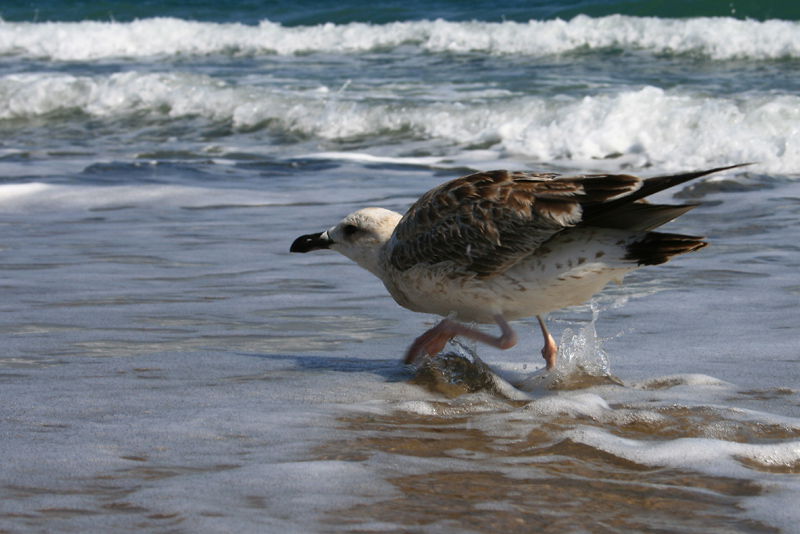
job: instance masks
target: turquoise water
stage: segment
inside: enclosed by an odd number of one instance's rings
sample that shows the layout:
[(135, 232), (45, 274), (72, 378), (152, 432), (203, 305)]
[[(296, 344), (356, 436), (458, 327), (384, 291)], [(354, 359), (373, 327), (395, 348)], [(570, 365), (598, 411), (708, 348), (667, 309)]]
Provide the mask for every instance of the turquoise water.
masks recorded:
[(514, 21), (521, 22), (559, 18), (568, 19), (580, 14), (599, 17), (615, 14), (645, 17), (674, 18), (705, 17), (733, 17), (739, 19), (765, 20), (769, 19), (800, 20), (800, 7), (793, 2), (779, 0), (763, 1), (750, 1), (711, 0), (699, 2), (693, 0), (599, 1), (595, 0), (490, 2), (470, 1), (431, 1), (333, 2), (324, 0), (291, 2), (283, 1), (271, 2), (239, 1), (230, 2), (193, 1), (95, 2), (64, 3), (55, 1), (5, 2), (0, 13), (5, 21), (79, 21), (86, 20), (130, 22), (135, 19), (158, 17), (173, 17), (210, 22), (236, 22), (255, 24), (265, 19), (288, 25), (311, 25), (329, 22), (340, 24), (354, 22), (369, 22), (379, 24), (397, 21), (409, 21), (440, 18), (452, 21)]

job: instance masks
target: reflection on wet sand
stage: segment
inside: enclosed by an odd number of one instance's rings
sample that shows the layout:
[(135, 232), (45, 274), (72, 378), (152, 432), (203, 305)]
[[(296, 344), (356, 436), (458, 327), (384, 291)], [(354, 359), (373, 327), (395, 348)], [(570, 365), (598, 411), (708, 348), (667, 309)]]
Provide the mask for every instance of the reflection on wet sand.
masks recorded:
[[(473, 471), (469, 465), (457, 470), (444, 468), (430, 473), (400, 476), (388, 479), (399, 490), (399, 496), (373, 504), (335, 512), (331, 520), (351, 526), (359, 532), (370, 532), (369, 523), (384, 522), (415, 529), (437, 525), (472, 532), (633, 532), (637, 531), (718, 533), (777, 532), (771, 527), (743, 518), (740, 506), (741, 498), (759, 495), (763, 490), (753, 481), (703, 475), (688, 470), (640, 465), (568, 439), (554, 442), (554, 436), (565, 426), (576, 423), (567, 419), (546, 423), (521, 440), (492, 437), (480, 431), (469, 429), (469, 417), (397, 415), (377, 418), (353, 418), (342, 422), (361, 438), (328, 444), (317, 450), (318, 458), (359, 462), (368, 460), (377, 453), (429, 459), (445, 458), (475, 459)], [(485, 470), (493, 462), (497, 467), (496, 471)]]
[[(398, 410), (392, 415), (353, 416), (340, 420), (352, 438), (328, 443), (316, 449), (316, 459), (355, 462), (379, 462), (384, 466), (419, 460), (426, 466), (420, 473), (397, 472), (386, 477), (397, 488), (397, 496), (371, 504), (333, 512), (330, 520), (359, 532), (382, 532), (380, 525), (393, 525), (393, 531), (434, 532), (439, 529), (475, 532), (635, 532), (764, 533), (778, 530), (744, 516), (745, 500), (769, 492), (754, 479), (714, 475), (684, 467), (638, 463), (568, 437), (571, 431), (589, 426), (625, 440), (659, 444), (690, 438), (754, 444), (776, 444), (800, 438), (800, 428), (761, 421), (750, 421), (718, 407), (666, 404), (648, 396), (653, 392), (686, 385), (687, 379), (670, 377), (625, 388), (617, 379), (576, 372), (562, 373), (557, 381), (540, 382), (549, 387), (526, 399), (509, 393), (511, 387), (463, 345), (430, 361), (417, 371), (411, 382), (442, 396), (441, 400), (426, 403), (426, 411)], [(639, 402), (609, 404), (595, 415), (542, 409), (560, 394), (589, 396), (593, 386), (642, 395)], [(732, 456), (741, 466), (768, 474), (799, 474), (800, 462), (770, 464), (756, 456)]]

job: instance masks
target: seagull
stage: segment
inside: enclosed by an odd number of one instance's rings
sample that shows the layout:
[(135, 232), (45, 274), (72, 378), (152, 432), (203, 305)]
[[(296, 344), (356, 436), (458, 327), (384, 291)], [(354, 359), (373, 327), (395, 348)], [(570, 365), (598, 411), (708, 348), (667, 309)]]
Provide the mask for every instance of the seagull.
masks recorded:
[[(663, 264), (676, 255), (696, 251), (707, 246), (701, 237), (651, 231), (691, 210), (699, 204), (663, 205), (647, 203), (645, 197), (700, 177), (741, 166), (737, 165), (645, 179), (626, 174), (591, 174), (565, 177), (552, 173), (494, 171), (474, 173), (445, 183), (423, 194), (404, 215), (383, 208), (371, 207), (355, 211), (329, 230), (296, 238), (289, 250), (298, 254), (326, 248), (339, 252), (379, 278), (399, 305), (413, 311), (443, 316), (444, 320), (417, 338), (406, 351), (404, 361), (408, 365), (441, 352), (449, 340), (459, 335), (503, 350), (515, 346), (518, 337), (507, 321), (536, 316), (544, 338), (543, 355), (547, 371), (554, 367), (558, 348), (542, 317), (555, 310), (585, 302), (613, 280), (620, 284), (624, 275), (642, 266)], [(501, 334), (495, 337), (464, 323), (497, 324)]]

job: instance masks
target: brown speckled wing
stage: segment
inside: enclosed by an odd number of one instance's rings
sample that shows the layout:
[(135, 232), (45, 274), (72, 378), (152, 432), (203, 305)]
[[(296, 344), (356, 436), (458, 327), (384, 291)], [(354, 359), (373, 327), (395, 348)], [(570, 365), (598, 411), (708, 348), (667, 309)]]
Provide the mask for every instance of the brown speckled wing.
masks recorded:
[(639, 178), (626, 175), (592, 175), (560, 178), (555, 174), (493, 171), (469, 175), (444, 184), (424, 194), (408, 211), (394, 231), (390, 260), (395, 269), (404, 271), (417, 264), (435, 264), (446, 261), (453, 262), (458, 270), (475, 273), (481, 279), (497, 275), (532, 253), (543, 243), (560, 231), (580, 223), (585, 208), (623, 197), (638, 189), (642, 182)]

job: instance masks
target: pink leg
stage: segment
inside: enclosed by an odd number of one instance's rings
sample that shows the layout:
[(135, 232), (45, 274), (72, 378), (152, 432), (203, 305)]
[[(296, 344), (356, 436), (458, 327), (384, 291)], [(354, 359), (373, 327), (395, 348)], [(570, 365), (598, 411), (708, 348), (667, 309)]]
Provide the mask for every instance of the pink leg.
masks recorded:
[(553, 338), (550, 334), (546, 327), (543, 319), (541, 316), (537, 316), (544, 338), (545, 342), (544, 348), (542, 350), (542, 355), (546, 362), (546, 369), (550, 370), (554, 367), (558, 348)]
[(513, 347), (517, 341), (517, 336), (502, 316), (498, 314), (493, 317), (502, 330), (500, 337), (493, 337), (456, 321), (446, 318), (437, 325), (418, 337), (406, 352), (404, 364), (412, 364), (422, 354), (432, 357), (439, 353), (450, 339), (460, 336), (475, 340), (501, 349), (507, 349)]

